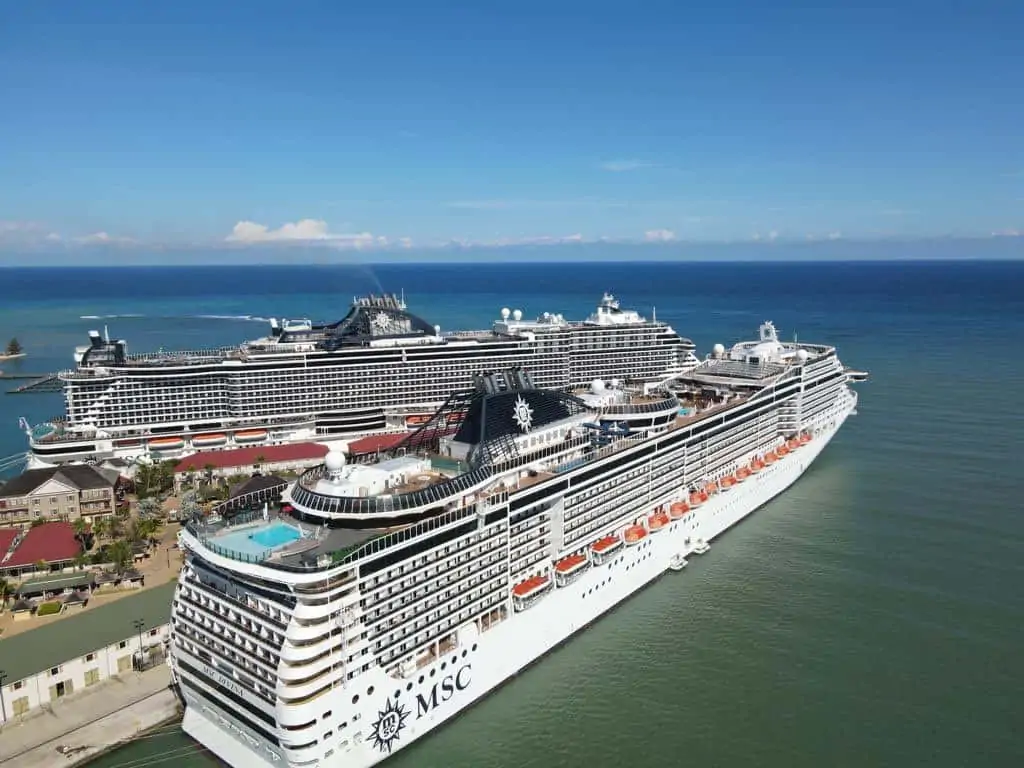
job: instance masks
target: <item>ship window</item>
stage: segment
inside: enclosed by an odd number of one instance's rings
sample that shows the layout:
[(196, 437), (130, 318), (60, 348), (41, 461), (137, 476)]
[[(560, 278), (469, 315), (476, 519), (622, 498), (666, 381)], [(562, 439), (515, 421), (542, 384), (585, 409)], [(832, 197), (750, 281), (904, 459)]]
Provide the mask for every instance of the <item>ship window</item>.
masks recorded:
[(367, 691), (367, 695), (371, 695), (373, 694), (375, 689), (374, 686), (370, 686)]
[(352, 704), (354, 705), (358, 703), (359, 699), (359, 695), (357, 693), (352, 699)]
[(332, 714), (332, 710), (327, 710), (329, 711), (324, 712), (322, 716), (322, 719), (328, 719)]

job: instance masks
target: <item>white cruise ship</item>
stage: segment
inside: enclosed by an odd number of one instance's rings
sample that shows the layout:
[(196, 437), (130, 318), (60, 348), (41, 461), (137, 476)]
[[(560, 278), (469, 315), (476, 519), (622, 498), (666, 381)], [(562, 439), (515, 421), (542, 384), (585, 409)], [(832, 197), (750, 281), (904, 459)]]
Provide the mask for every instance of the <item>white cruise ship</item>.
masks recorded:
[(394, 452), (373, 464), (352, 464), (335, 451), (283, 492), (280, 508), (240, 510), (190, 522), (179, 537), (186, 556), (172, 611), (171, 665), (185, 703), (184, 730), (231, 766), (373, 766), (443, 723), (667, 570), (682, 571), (688, 557), (708, 551), (710, 541), (795, 482), (835, 435), (858, 400), (832, 347), (779, 342), (771, 323), (764, 324), (759, 340), (724, 349), (675, 381), (673, 391), (600, 380), (572, 392), (536, 388), (521, 369), (477, 377), (473, 389), (456, 393)]
[(524, 320), (521, 310), (502, 309), (491, 330), (447, 333), (407, 311), (404, 300), (388, 295), (357, 298), (343, 320), (330, 324), (272, 320), (270, 335), (235, 347), (192, 351), (128, 354), (125, 342), (90, 332), (90, 345), (76, 349), (76, 369), (63, 372), (66, 416), (27, 429), (34, 465), (93, 459), (177, 458), (201, 450), (349, 437), (424, 423), (451, 392), (469, 387), (475, 373), (524, 367), (540, 387), (561, 389), (582, 385), (595, 378), (617, 377), (638, 382), (658, 381), (697, 365), (693, 342), (678, 335), (668, 324), (646, 319), (607, 293), (589, 319), (577, 323), (547, 311), (535, 321)]

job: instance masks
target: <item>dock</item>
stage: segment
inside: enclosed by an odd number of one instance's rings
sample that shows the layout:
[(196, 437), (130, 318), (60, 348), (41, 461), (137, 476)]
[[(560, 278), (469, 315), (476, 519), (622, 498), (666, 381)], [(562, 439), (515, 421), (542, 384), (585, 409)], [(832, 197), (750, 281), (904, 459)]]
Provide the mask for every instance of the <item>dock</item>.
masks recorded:
[(9, 381), (14, 382), (22, 381), (27, 383), (16, 385), (14, 389), (7, 390), (6, 394), (30, 394), (48, 392), (60, 392), (64, 387), (57, 373), (20, 373), (14, 374), (0, 373), (0, 381), (5, 382)]

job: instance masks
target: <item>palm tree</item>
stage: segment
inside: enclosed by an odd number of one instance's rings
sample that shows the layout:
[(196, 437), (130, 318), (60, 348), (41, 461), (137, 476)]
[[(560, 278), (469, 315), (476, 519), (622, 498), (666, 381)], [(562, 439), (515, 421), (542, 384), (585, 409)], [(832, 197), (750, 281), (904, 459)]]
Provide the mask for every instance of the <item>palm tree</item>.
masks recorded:
[(9, 597), (14, 594), (14, 589), (6, 578), (0, 578), (0, 608), (5, 608)]
[(88, 560), (83, 552), (79, 552), (79, 554), (75, 556), (73, 562), (75, 569), (79, 571), (83, 569)]
[(6, 355), (12, 356), (21, 354), (23, 350), (21, 345), (16, 338), (12, 338), (8, 343), (6, 349)]

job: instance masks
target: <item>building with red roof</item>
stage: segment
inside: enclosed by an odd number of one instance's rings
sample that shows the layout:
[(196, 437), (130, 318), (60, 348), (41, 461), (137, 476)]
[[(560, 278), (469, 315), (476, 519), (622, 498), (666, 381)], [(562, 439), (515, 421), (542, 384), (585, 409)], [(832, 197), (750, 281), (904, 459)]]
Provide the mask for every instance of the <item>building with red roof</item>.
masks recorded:
[(69, 567), (82, 551), (82, 544), (75, 536), (73, 527), (69, 522), (46, 522), (23, 532), (16, 530), (14, 538), (9, 538), (9, 532), (13, 529), (4, 529), (0, 537), (0, 544), (6, 540), (10, 542), (0, 561), (0, 575), (13, 576), (37, 570), (36, 563), (45, 562), (51, 570)]
[(367, 436), (353, 441), (349, 443), (346, 450), (351, 460), (355, 461), (374, 457), (380, 452), (390, 450), (399, 444), (410, 433), (404, 432), (387, 433)]
[(300, 471), (321, 463), (329, 450), (326, 445), (313, 442), (305, 442), (266, 446), (252, 446), (235, 449), (198, 452), (179, 461), (174, 470), (176, 483), (179, 487), (189, 473), (202, 478), (208, 471), (212, 476), (219, 477), (251, 473), (256, 470), (265, 473)]

